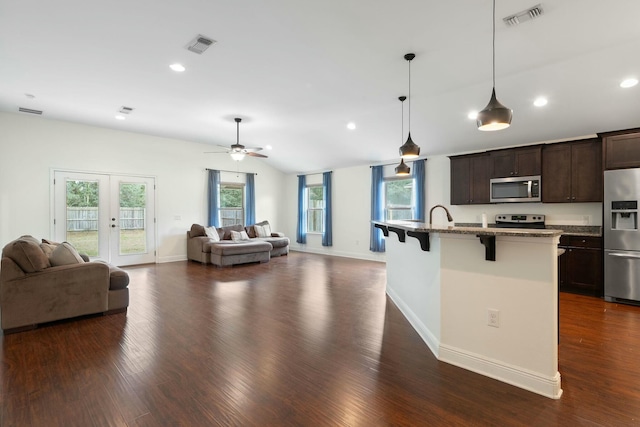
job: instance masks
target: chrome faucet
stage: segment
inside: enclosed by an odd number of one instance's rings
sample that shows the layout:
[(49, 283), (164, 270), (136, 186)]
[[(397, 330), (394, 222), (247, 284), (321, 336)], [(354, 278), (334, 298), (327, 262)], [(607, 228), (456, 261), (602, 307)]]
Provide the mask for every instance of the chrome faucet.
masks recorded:
[(446, 207), (442, 205), (439, 204), (432, 207), (429, 212), (429, 227), (433, 226), (432, 225), (432, 217), (433, 211), (434, 209), (439, 207), (445, 210), (447, 217), (447, 219), (449, 222), (453, 222), (453, 219), (450, 213)]

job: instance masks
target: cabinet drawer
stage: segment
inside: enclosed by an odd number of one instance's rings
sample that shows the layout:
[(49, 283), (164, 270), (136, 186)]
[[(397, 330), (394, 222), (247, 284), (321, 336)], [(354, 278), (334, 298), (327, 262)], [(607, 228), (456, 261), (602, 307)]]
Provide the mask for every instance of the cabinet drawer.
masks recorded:
[(567, 235), (561, 235), (560, 242), (559, 246), (564, 247), (574, 247), (585, 248), (602, 249), (602, 238), (600, 237), (589, 236)]

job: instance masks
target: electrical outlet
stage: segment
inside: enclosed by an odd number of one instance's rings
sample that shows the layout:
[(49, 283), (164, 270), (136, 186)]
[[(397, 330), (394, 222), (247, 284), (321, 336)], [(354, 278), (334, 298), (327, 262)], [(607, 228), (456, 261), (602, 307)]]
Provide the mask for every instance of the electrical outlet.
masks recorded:
[(488, 309), (488, 326), (499, 328), (500, 322), (499, 310), (493, 309)]

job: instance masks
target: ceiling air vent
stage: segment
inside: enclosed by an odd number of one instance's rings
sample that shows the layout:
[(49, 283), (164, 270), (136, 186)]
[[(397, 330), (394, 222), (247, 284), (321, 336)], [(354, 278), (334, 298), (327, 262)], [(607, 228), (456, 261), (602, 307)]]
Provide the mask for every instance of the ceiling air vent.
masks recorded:
[(27, 108), (19, 107), (19, 112), (27, 113), (32, 114), (38, 115), (42, 115), (43, 111), (41, 110), (36, 110)]
[(508, 16), (502, 19), (508, 26), (515, 26), (521, 23), (538, 17), (543, 14), (543, 10), (541, 4), (539, 4), (534, 6), (520, 12)]
[(119, 111), (119, 113), (124, 114), (129, 114), (133, 112), (134, 108), (130, 107), (122, 106)]
[(217, 41), (201, 35), (197, 35), (187, 46), (188, 50), (198, 54), (201, 54), (209, 47)]

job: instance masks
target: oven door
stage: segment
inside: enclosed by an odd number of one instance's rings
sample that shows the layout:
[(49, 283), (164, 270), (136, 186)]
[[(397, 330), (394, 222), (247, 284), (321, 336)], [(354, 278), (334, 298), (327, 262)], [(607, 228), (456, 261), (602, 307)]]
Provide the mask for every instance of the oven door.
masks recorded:
[(530, 176), (528, 177), (496, 178), (490, 180), (491, 195), (490, 200), (491, 203), (524, 202), (536, 202), (541, 200), (540, 195), (540, 176)]

